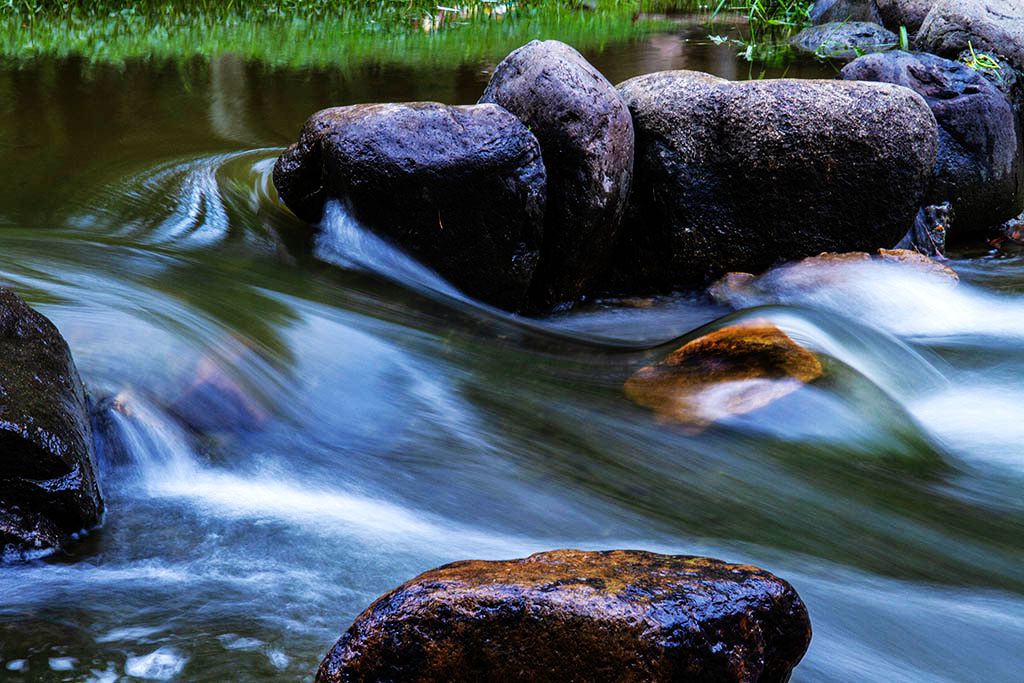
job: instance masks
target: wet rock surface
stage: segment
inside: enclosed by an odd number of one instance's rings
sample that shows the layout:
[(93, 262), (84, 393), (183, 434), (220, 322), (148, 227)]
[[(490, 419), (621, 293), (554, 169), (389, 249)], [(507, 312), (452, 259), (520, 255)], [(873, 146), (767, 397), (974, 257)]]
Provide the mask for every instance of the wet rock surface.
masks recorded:
[(537, 308), (550, 308), (577, 300), (595, 276), (606, 266), (622, 217), (631, 184), (634, 151), (632, 122), (629, 111), (614, 87), (574, 49), (558, 41), (534, 41), (508, 55), (498, 66), (480, 101), (498, 104), (519, 117), (539, 140), (547, 175), (547, 201), (543, 250), (531, 293)]
[(747, 273), (729, 273), (711, 286), (709, 292), (713, 299), (720, 304), (739, 309), (763, 304), (772, 301), (785, 300), (832, 286), (842, 287), (868, 276), (862, 271), (851, 270), (851, 266), (879, 264), (913, 268), (950, 284), (959, 283), (959, 277), (953, 268), (911, 249), (880, 249), (873, 255), (863, 252), (825, 253), (781, 266), (758, 276)]
[(955, 213), (950, 202), (943, 202), (942, 204), (930, 205), (921, 208), (916, 216), (914, 225), (904, 238), (896, 245), (896, 249), (903, 249), (916, 251), (931, 258), (944, 258), (947, 238), (949, 231), (955, 220)]
[(822, 24), (832, 22), (866, 22), (881, 23), (881, 18), (878, 11), (876, 0), (817, 0), (812, 7), (810, 17), (814, 24)]
[(1024, 70), (1024, 4), (1017, 0), (937, 0), (925, 19), (915, 40), (918, 49), (949, 58), (954, 58), (972, 46), (976, 51), (991, 52), (1004, 58), (1017, 70)]
[(394, 242), (469, 295), (510, 311), (522, 308), (541, 248), (546, 190), (544, 168), (538, 142), (520, 120), (498, 105), (449, 106), (433, 103), (355, 105), (324, 110), (313, 115), (303, 129), (298, 142), (283, 153), (274, 167), (274, 182), (283, 201), (301, 218), (319, 222), (326, 199), (343, 199), (359, 222)]
[(323, 660), (316, 679), (319, 683), (392, 680), (427, 681), (724, 681), (775, 683), (786, 681), (808, 646), (811, 634), (809, 618), (801, 599), (788, 583), (759, 568), (700, 557), (674, 556), (627, 550), (592, 552), (559, 549), (517, 560), (456, 562), (427, 572), (378, 599), (363, 613)]
[(633, 115), (637, 141), (634, 187), (627, 223), (623, 226), (615, 286), (633, 292), (694, 286), (735, 270), (758, 272), (779, 261), (792, 260), (827, 251), (863, 251), (894, 246), (910, 229), (927, 190), (935, 163), (938, 133), (935, 119), (924, 100), (908, 89), (885, 83), (779, 80), (731, 82), (698, 72), (677, 71), (651, 74), (626, 81), (619, 87)]
[(794, 37), (791, 42), (796, 49), (825, 59), (836, 60), (853, 60), (865, 54), (879, 52), (894, 49), (900, 40), (896, 34), (875, 23), (849, 21), (851, 22), (835, 22), (812, 26), (803, 30)]
[(933, 183), (927, 202), (934, 205), (950, 200), (957, 217), (955, 236), (983, 233), (996, 227), (1024, 210), (1024, 172), (1014, 111), (1006, 97), (977, 71), (961, 63), (928, 54), (913, 54), (900, 51), (861, 57), (843, 68), (839, 76), (845, 80), (886, 82), (908, 87), (921, 95), (928, 104), (939, 126), (938, 148)]
[[(657, 363), (640, 369), (624, 383), (627, 396), (636, 403), (652, 410), (664, 421), (701, 428), (723, 419), (752, 412), (788, 395), (823, 375), (822, 365), (813, 353), (801, 347), (780, 329), (767, 320), (753, 320), (722, 328), (688, 342)], [(741, 282), (733, 281), (733, 286), (742, 286)]]
[(103, 507), (97, 482), (92, 440), (83, 387), (66, 343), (52, 323), (8, 289), (0, 288), (0, 553), (9, 556), (58, 548), (68, 542), (71, 534), (99, 523)]
[(881, 17), (881, 24), (894, 31), (898, 31), (901, 26), (905, 26), (910, 34), (917, 33), (928, 13), (936, 3), (936, 0), (876, 0), (877, 9)]

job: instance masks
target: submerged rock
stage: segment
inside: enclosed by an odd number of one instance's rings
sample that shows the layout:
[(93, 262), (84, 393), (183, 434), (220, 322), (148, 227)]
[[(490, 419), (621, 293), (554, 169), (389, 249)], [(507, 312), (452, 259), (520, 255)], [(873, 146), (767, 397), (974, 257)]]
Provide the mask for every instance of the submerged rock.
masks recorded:
[(870, 250), (894, 246), (910, 228), (930, 182), (935, 160), (938, 134), (935, 119), (924, 100), (910, 89), (883, 83), (778, 79), (735, 83), (697, 72), (676, 71), (651, 74), (628, 80), (619, 87), (634, 117), (637, 140), (634, 186), (629, 219), (623, 227), (616, 285), (627, 290), (665, 290), (702, 284), (732, 270), (760, 272), (774, 263), (828, 251)]
[(935, 204), (950, 201), (957, 216), (957, 234), (979, 234), (995, 228), (1024, 209), (1024, 169), (1014, 110), (1006, 97), (977, 71), (961, 63), (928, 54), (913, 54), (901, 51), (864, 56), (845, 66), (840, 73), (841, 78), (853, 81), (880, 81), (908, 87), (924, 97), (939, 126), (938, 151), (934, 172), (934, 181), (926, 203)]
[(920, 28), (928, 13), (936, 3), (936, 0), (876, 0), (877, 9), (881, 17), (881, 24), (894, 31), (898, 31), (901, 26), (905, 27), (910, 34), (915, 34)]
[(0, 288), (0, 554), (7, 556), (57, 549), (68, 542), (72, 534), (100, 523), (103, 506), (97, 481), (91, 431), (82, 384), (66, 343), (52, 323), (8, 289)]
[(942, 56), (953, 58), (972, 47), (976, 51), (990, 52), (1005, 58), (1016, 70), (1024, 70), (1024, 4), (1017, 0), (937, 0), (927, 15), (915, 40), (916, 48)]
[(833, 22), (865, 22), (882, 23), (875, 0), (817, 0), (813, 5), (810, 12), (810, 18), (814, 24), (821, 24)]
[(806, 28), (791, 39), (791, 44), (797, 49), (824, 59), (843, 60), (852, 60), (864, 54), (879, 52), (893, 49), (898, 46), (899, 38), (892, 32), (875, 23), (850, 21), (827, 23)]
[(498, 105), (449, 106), (433, 103), (355, 105), (324, 110), (310, 117), (298, 141), (283, 153), (274, 167), (274, 182), (283, 201), (303, 220), (319, 222), (326, 199), (343, 199), (361, 224), (395, 242), (467, 294), (502, 308), (517, 310), (523, 306), (541, 247), (545, 201), (545, 173), (538, 142), (520, 120)]
[(811, 631), (807, 610), (795, 590), (786, 582), (759, 568), (700, 557), (662, 555), (639, 551), (588, 552), (559, 549), (517, 560), (456, 562), (424, 573), (380, 598), (361, 614), (324, 659), (317, 675), (317, 682), (404, 680), (425, 681), (693, 681), (781, 683), (787, 680), (809, 644)]
[(954, 284), (959, 282), (959, 275), (950, 267), (914, 250), (912, 249), (879, 249), (874, 256), (861, 252), (839, 253), (825, 253), (781, 266), (758, 276), (747, 273), (729, 273), (709, 288), (709, 294), (717, 303), (739, 309), (772, 301), (787, 300), (832, 286), (840, 288), (863, 279), (863, 274), (850, 271), (850, 266), (861, 266), (874, 263), (898, 265), (902, 267), (911, 267), (922, 273), (935, 276), (944, 282)]
[(632, 177), (634, 143), (631, 115), (615, 88), (573, 48), (558, 41), (533, 41), (509, 54), (498, 66), (480, 101), (499, 104), (520, 118), (539, 140), (547, 176), (547, 202), (543, 248), (532, 288), (536, 307), (550, 308), (577, 300), (592, 280), (606, 266), (624, 211)]
[(639, 369), (625, 384), (625, 392), (631, 400), (654, 411), (661, 419), (695, 427), (703, 427), (722, 419), (751, 412), (764, 407), (823, 376), (822, 364), (814, 354), (800, 346), (769, 321), (760, 319), (722, 328), (687, 343), (656, 364)]

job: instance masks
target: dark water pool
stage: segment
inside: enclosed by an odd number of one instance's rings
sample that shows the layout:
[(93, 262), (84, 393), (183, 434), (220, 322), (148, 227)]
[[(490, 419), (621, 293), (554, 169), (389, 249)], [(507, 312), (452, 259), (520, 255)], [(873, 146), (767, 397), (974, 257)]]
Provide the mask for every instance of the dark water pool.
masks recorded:
[[(328, 646), (376, 595), (423, 570), (454, 559), (514, 557), (554, 547), (633, 548), (704, 554), (765, 566), (791, 581), (808, 602), (816, 635), (796, 681), (1012, 681), (1024, 678), (1024, 258), (973, 257), (954, 261), (965, 282), (954, 290), (917, 273), (865, 268), (818, 291), (734, 314), (686, 295), (660, 299), (643, 308), (599, 303), (547, 320), (525, 321), (477, 307), (336, 216), (321, 239), (276, 204), (269, 181), (272, 162), (312, 111), (328, 105), (391, 100), (476, 101), (494, 63), (475, 58), (449, 68), (354, 64), (319, 70), (277, 69), (223, 58), (101, 66), (74, 60), (5, 62), (0, 70), (0, 277), (48, 315), (66, 336), (97, 406), (108, 514), (104, 525), (63, 555), (0, 569), (0, 679), (114, 681), (124, 677), (205, 680), (308, 680)], [(766, 316), (797, 340), (832, 359), (836, 380), (698, 434), (670, 428), (624, 398), (622, 384), (632, 371), (705, 325)], [(678, 30), (587, 53), (612, 82), (667, 67), (701, 69), (731, 78), (757, 76), (732, 47), (692, 41), (708, 31), (685, 22)], [(832, 68), (811, 63), (789, 66), (789, 76), (828, 76)]]

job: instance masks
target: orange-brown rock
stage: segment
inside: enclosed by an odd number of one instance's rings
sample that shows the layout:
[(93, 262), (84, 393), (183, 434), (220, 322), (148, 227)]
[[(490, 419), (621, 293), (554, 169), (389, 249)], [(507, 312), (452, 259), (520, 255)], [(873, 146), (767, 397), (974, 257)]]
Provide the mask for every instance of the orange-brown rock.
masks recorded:
[(954, 283), (959, 283), (959, 277), (955, 270), (944, 264), (916, 251), (908, 249), (879, 249), (878, 254), (879, 260), (888, 263), (895, 263), (912, 267), (926, 273), (933, 274), (947, 279)]
[(596, 552), (556, 550), (516, 560), (457, 562), (426, 572), (378, 599), (361, 614), (323, 660), (317, 676), (318, 683), (369, 681), (549, 681), (553, 682), (582, 681), (683, 681), (780, 683), (787, 680), (809, 644), (811, 632), (807, 611), (797, 592), (786, 582), (754, 566), (730, 564), (714, 559), (623, 550)]
[(642, 368), (625, 382), (625, 392), (632, 400), (655, 411), (661, 419), (701, 427), (727, 417), (751, 412), (789, 394), (823, 375), (822, 365), (816, 356), (796, 343), (780, 329), (768, 321), (759, 319), (722, 328), (687, 343), (656, 364)]

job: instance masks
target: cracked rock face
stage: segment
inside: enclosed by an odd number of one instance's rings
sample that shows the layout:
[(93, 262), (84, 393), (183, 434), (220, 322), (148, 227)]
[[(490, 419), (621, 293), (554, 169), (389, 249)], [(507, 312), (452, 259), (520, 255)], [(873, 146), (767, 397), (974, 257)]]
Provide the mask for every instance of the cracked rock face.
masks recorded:
[(413, 681), (693, 681), (783, 683), (804, 654), (812, 635), (806, 608), (790, 584), (759, 568), (701, 557), (664, 555), (626, 550), (595, 552), (556, 550), (516, 560), (458, 562), (428, 571), (378, 599), (355, 622), (324, 659), (317, 676), (319, 682), (402, 680)]
[(103, 506), (96, 477), (96, 465), (83, 387), (66, 343), (52, 323), (8, 289), (0, 288), (0, 552), (9, 557), (56, 549), (66, 544), (74, 533), (100, 522)]
[(512, 311), (522, 309), (541, 248), (546, 191), (546, 175), (537, 140), (520, 120), (498, 105), (449, 106), (436, 103), (352, 105), (319, 111), (308, 120), (297, 142), (283, 153), (274, 167), (274, 182), (282, 200), (302, 219), (315, 223), (321, 219), (326, 200), (341, 200), (359, 223), (402, 248), (470, 296)]
[(606, 265), (624, 212), (632, 178), (634, 150), (633, 126), (629, 110), (614, 87), (572, 47), (557, 41), (534, 41), (508, 55), (498, 66), (480, 101), (500, 104), (522, 120), (539, 141), (547, 174), (548, 186), (544, 246), (532, 289), (532, 298), (537, 308), (548, 309), (576, 301)]
[(923, 98), (907, 88), (885, 83), (777, 79), (734, 83), (699, 72), (674, 71), (644, 75), (618, 86), (633, 115), (637, 141), (634, 186), (628, 218), (621, 232), (616, 288), (628, 291), (661, 291), (704, 284), (730, 271), (759, 272), (776, 263), (826, 252), (867, 251), (894, 246), (912, 226), (930, 184), (939, 136), (934, 117)]

